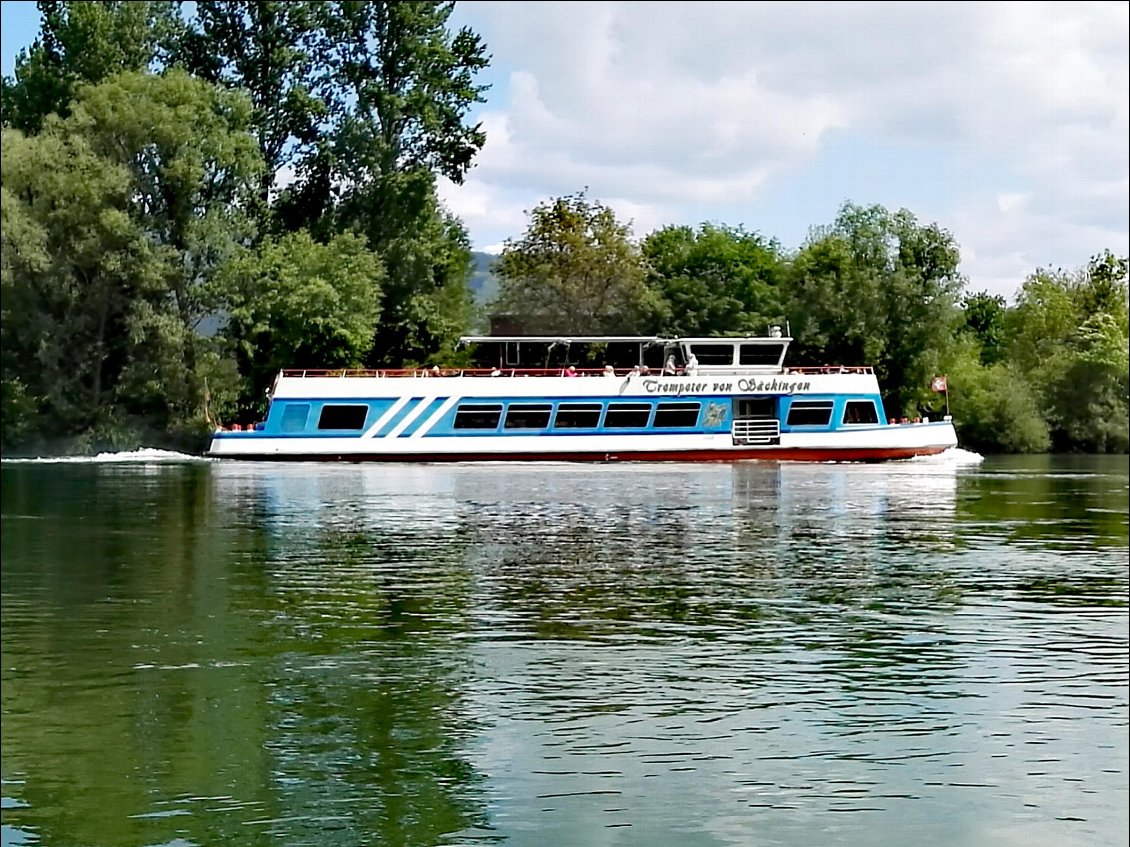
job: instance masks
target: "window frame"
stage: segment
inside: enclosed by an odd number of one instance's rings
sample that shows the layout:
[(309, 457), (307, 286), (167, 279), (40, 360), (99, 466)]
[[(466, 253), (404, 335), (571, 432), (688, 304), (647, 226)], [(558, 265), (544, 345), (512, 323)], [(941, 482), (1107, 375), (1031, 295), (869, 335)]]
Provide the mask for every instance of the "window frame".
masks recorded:
[[(702, 414), (702, 401), (686, 401), (657, 402), (652, 425), (652, 429), (688, 429), (696, 427)], [(688, 423), (671, 423), (661, 422), (662, 418), (689, 413), (693, 406), (694, 412), (694, 420)]]
[[(456, 408), (452, 423), (452, 430), (490, 431), (498, 429), (502, 416), (503, 407), (501, 403), (465, 402), (459, 404)], [(493, 423), (489, 425), (485, 423), (493, 414)], [(481, 421), (477, 418), (473, 415), (482, 415)]]
[[(320, 407), (316, 429), (322, 431), (358, 432), (364, 430), (370, 409), (369, 405), (364, 403), (325, 403)], [(352, 424), (353, 418), (344, 418), (340, 420), (334, 416), (343, 416), (347, 414), (355, 416), (359, 410), (361, 414), (360, 423), (353, 425), (334, 425), (344, 422)]]
[[(601, 402), (563, 402), (558, 404), (553, 416), (552, 429), (594, 429), (599, 428), (604, 406)], [(561, 423), (562, 415), (582, 414), (593, 415), (592, 423), (577, 424), (571, 423)]]
[[(609, 402), (604, 413), (603, 427), (613, 429), (642, 429), (647, 428), (650, 422), (654, 405), (647, 402), (618, 402)], [(633, 415), (637, 417), (623, 422), (612, 418), (628, 417)], [(640, 418), (642, 412), (642, 422)]]
[[(832, 414), (834, 409), (834, 400), (794, 400), (789, 407), (785, 422), (787, 427), (828, 427), (831, 423)], [(814, 420), (810, 421), (802, 421), (794, 420), (794, 415), (801, 415), (805, 413), (814, 413), (816, 412), (826, 412), (826, 417), (821, 421)]]
[[(553, 417), (553, 403), (511, 403), (507, 407), (503, 422), (503, 430), (510, 430), (519, 429), (532, 430), (548, 429)], [(524, 415), (544, 414), (544, 423), (532, 424), (523, 422), (517, 423), (512, 423), (512, 419)]]
[[(844, 409), (841, 419), (841, 423), (846, 426), (856, 426), (877, 425), (879, 422), (878, 411), (874, 399), (858, 399), (845, 401)], [(870, 420), (849, 420), (849, 412), (854, 407), (867, 407), (870, 411)]]

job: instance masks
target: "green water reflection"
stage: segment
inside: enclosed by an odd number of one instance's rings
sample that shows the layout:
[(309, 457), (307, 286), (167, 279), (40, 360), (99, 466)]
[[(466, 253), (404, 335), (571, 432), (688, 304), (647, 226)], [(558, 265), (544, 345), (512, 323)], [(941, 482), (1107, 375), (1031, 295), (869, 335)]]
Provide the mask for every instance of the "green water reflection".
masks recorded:
[[(4, 842), (60, 845), (363, 844), (811, 844), (978, 843), (1124, 843), (1126, 835), (1128, 470), (1126, 457), (1019, 457), (954, 468), (742, 465), (705, 468), (396, 468), (215, 464), (4, 464), (2, 473), (2, 745)], [(1047, 745), (1042, 773), (1032, 766), (1033, 732)], [(985, 785), (971, 806), (965, 783)], [(944, 776), (958, 758), (965, 779)]]

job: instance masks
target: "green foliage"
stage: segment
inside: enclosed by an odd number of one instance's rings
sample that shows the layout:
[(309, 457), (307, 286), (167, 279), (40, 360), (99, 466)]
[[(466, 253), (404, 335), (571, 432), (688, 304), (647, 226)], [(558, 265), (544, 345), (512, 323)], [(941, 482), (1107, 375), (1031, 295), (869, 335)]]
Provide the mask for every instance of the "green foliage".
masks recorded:
[(754, 334), (765, 331), (770, 323), (784, 324), (784, 315), (780, 288), (784, 267), (779, 246), (741, 229), (703, 224), (697, 232), (686, 226), (669, 226), (652, 233), (643, 241), (642, 252), (649, 269), (649, 282), (665, 301), (664, 316), (659, 331), (682, 336), (700, 336), (716, 334)]
[(881, 383), (892, 393), (884, 400), (890, 414), (911, 415), (930, 400), (929, 380), (949, 354), (959, 317), (955, 304), (964, 282), (957, 270), (960, 256), (951, 235), (935, 226), (922, 226), (906, 209), (893, 214), (877, 206), (866, 208), (845, 204), (833, 226), (815, 232), (793, 261), (790, 276), (789, 316), (800, 359), (853, 364), (874, 364)]
[(1053, 445), (1057, 450), (1112, 452), (1127, 451), (1127, 419), (1130, 414), (1130, 388), (1128, 384), (1130, 349), (1127, 326), (1127, 260), (1108, 253), (1094, 257), (1086, 268), (1074, 273), (1038, 270), (1023, 283), (1016, 307), (1007, 314), (1007, 356), (1037, 389), (1041, 410), (1051, 429)]
[(258, 187), (258, 214), (268, 217), (272, 190), (277, 190), (280, 170), (304, 168), (305, 161), (316, 154), (328, 108), (318, 90), (321, 80), (333, 79), (328, 73), (319, 73), (319, 4), (294, 0), (283, 2), (257, 0), (202, 0), (194, 4), (194, 17), (177, 44), (173, 60), (203, 80), (245, 93), (252, 105), (250, 126), (264, 164)]
[(95, 426), (113, 402), (122, 373), (138, 355), (127, 332), (140, 304), (159, 300), (161, 263), (144, 233), (126, 212), (131, 188), (129, 172), (98, 157), (84, 139), (56, 125), (37, 137), (26, 137), (14, 130), (4, 130), (2, 167), (3, 263), (3, 360), (8, 402), (19, 426), (32, 404), (48, 428), (78, 431)]
[(986, 292), (968, 294), (962, 299), (961, 306), (964, 324), (959, 331), (972, 335), (979, 344), (979, 355), (983, 364), (988, 365), (1001, 361), (1006, 329), (1005, 325), (1007, 309), (1005, 299), (999, 295), (991, 295)]
[(491, 308), (509, 315), (529, 334), (639, 334), (641, 326), (654, 325), (663, 307), (658, 295), (646, 286), (643, 258), (638, 248), (629, 241), (629, 228), (617, 221), (611, 209), (595, 201), (589, 201), (583, 192), (538, 205), (530, 215), (530, 224), (523, 239), (507, 241), (494, 269), (500, 281), (500, 295)]
[(1044, 452), (1050, 447), (1048, 427), (1040, 412), (1038, 400), (1024, 376), (1015, 367), (1005, 363), (986, 365), (981, 362), (979, 345), (975, 339), (967, 336), (960, 341), (948, 366), (949, 398), (955, 413), (955, 425), (960, 443), (968, 449), (987, 452), (1025, 453)]
[(27, 132), (38, 132), (47, 116), (54, 113), (65, 118), (69, 113), (71, 101), (81, 85), (99, 82), (121, 71), (144, 71), (164, 53), (179, 24), (178, 3), (141, 0), (96, 2), (61, 2), (42, 0), (38, 4), (42, 19), (39, 35), (29, 50), (21, 51), (16, 61), (14, 80), (4, 82), (4, 123)]
[(217, 304), (228, 316), (222, 334), (235, 353), (241, 372), (250, 376), (249, 390), (242, 400), (244, 410), (257, 408), (264, 392), (279, 369), (286, 367), (326, 368), (358, 366), (371, 345), (372, 329), (377, 319), (379, 284), (382, 272), (379, 259), (367, 249), (362, 238), (349, 234), (339, 235), (325, 245), (316, 243), (307, 232), (299, 232), (263, 242), (257, 249), (243, 251), (226, 262), (214, 283)]

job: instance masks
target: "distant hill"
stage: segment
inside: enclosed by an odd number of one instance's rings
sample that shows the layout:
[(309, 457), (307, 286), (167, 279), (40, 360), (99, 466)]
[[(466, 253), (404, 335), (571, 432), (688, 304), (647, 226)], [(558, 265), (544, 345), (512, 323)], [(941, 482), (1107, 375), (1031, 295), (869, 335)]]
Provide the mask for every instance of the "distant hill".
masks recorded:
[(477, 304), (482, 305), (495, 297), (498, 291), (498, 282), (492, 271), (493, 265), (498, 256), (484, 252), (472, 251), (474, 267), (469, 284), (473, 292)]

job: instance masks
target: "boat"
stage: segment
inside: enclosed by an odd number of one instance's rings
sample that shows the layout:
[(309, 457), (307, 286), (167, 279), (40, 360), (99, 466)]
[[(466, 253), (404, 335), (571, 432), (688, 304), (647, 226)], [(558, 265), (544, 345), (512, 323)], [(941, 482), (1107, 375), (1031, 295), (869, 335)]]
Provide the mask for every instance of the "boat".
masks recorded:
[(874, 369), (868, 366), (786, 367), (785, 355), (792, 339), (773, 326), (765, 336), (721, 337), (485, 335), (463, 337), (475, 368), (283, 369), (269, 391), (268, 413), (262, 423), (216, 430), (206, 455), (222, 459), (426, 462), (507, 461), (569, 461), (580, 462), (675, 461), (695, 462), (757, 460), (875, 462), (938, 454), (958, 444), (949, 414), (939, 420), (887, 418)]

